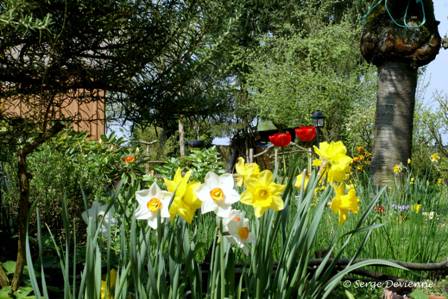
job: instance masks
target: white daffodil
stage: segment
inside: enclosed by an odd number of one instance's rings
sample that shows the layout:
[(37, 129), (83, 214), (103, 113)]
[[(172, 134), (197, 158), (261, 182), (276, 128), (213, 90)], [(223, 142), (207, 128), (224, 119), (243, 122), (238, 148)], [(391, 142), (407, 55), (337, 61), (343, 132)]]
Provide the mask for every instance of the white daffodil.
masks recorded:
[(95, 219), (99, 223), (102, 219), (101, 233), (105, 234), (109, 231), (111, 226), (117, 224), (117, 219), (113, 217), (114, 212), (114, 208), (110, 207), (108, 211), (107, 209), (108, 205), (104, 205), (94, 200), (91, 207), (82, 213), (82, 218), (87, 225), (89, 222), (89, 218)]
[(223, 219), (224, 231), (230, 233), (226, 238), (232, 243), (233, 243), (243, 250), (246, 255), (250, 252), (249, 251), (248, 245), (255, 242), (255, 238), (254, 234), (250, 231), (249, 220), (243, 216), (245, 216), (243, 212), (237, 210), (233, 210), (229, 213), (229, 217)]
[(139, 206), (135, 213), (136, 219), (147, 220), (148, 224), (151, 228), (156, 229), (157, 227), (157, 218), (159, 214), (163, 222), (163, 218), (170, 218), (169, 209), (169, 205), (174, 193), (170, 192), (161, 190), (157, 184), (153, 183), (149, 189), (140, 190), (136, 192), (136, 199), (139, 204)]
[(202, 203), (201, 210), (203, 214), (213, 211), (220, 217), (226, 217), (230, 214), (232, 204), (239, 201), (240, 196), (236, 190), (234, 190), (234, 180), (232, 174), (224, 174), (220, 176), (212, 172), (208, 172), (206, 176), (203, 184), (198, 187), (196, 194), (198, 198)]

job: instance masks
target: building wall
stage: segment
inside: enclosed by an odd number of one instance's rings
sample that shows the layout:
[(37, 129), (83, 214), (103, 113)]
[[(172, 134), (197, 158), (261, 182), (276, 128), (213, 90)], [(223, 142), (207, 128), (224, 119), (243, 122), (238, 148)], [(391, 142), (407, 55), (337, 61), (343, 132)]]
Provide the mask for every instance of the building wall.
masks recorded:
[(101, 135), (105, 134), (105, 103), (104, 101), (105, 91), (96, 91), (78, 90), (60, 96), (56, 96), (51, 107), (45, 106), (40, 103), (45, 102), (38, 99), (21, 99), (17, 97), (5, 99), (1, 99), (0, 113), (11, 117), (15, 117), (19, 116), (36, 120), (41, 120), (50, 108), (52, 114), (51, 119), (65, 119), (71, 121), (74, 130), (88, 133), (90, 138), (95, 139), (99, 139)]

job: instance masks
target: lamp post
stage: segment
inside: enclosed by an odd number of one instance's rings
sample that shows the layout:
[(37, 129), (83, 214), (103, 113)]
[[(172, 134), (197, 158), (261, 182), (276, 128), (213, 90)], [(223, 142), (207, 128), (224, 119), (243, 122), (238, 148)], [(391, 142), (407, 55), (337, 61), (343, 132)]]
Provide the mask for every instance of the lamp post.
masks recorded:
[(316, 141), (318, 145), (320, 141), (321, 129), (322, 128), (323, 128), (325, 124), (325, 117), (322, 111), (318, 110), (313, 112), (312, 111), (311, 117), (313, 125), (316, 127), (317, 136), (316, 137)]

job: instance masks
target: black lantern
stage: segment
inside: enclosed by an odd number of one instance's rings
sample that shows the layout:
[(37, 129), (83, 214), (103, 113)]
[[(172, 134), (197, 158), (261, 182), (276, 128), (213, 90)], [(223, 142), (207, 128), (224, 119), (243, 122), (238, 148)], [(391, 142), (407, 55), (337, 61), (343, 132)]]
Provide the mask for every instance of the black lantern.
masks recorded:
[(325, 117), (323, 113), (320, 111), (319, 110), (312, 112), (311, 117), (314, 126), (319, 129), (324, 127), (325, 123)]

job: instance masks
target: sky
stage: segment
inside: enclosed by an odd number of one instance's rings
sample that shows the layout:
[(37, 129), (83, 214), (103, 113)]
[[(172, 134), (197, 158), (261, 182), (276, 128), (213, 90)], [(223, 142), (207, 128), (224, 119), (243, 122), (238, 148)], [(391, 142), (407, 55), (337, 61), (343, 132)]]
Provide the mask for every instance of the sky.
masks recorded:
[[(448, 66), (448, 50), (441, 48), (441, 49), (435, 60), (428, 65), (424, 78), (427, 82), (428, 85), (425, 91), (424, 96), (425, 100), (424, 101), (425, 105), (436, 107), (433, 98), (434, 94), (439, 93), (444, 94), (448, 96), (448, 72), (447, 74)], [(442, 37), (448, 35), (448, 0), (433, 0), (436, 19), (440, 21), (439, 28), (439, 32)]]

